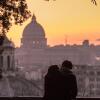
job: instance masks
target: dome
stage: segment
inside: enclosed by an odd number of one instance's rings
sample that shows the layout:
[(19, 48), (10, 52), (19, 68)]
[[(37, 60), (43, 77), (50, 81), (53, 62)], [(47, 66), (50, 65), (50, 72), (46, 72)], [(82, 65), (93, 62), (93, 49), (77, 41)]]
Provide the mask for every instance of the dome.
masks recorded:
[(25, 28), (23, 32), (23, 37), (45, 37), (45, 32), (42, 26), (38, 23), (37, 23), (35, 15), (34, 17), (33, 15), (32, 20)]
[(25, 28), (23, 32), (23, 35), (21, 41), (21, 46), (27, 48), (45, 48), (47, 45), (47, 39), (45, 37), (45, 32), (42, 26), (38, 23), (37, 23), (35, 15), (34, 17), (33, 15), (32, 20)]

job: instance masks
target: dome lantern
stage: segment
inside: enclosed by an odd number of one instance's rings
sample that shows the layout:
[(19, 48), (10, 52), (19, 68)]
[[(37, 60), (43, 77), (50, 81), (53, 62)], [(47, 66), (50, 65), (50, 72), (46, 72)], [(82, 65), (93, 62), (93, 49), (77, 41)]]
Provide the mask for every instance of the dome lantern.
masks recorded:
[(36, 17), (33, 13), (32, 20), (34, 22), (36, 22)]

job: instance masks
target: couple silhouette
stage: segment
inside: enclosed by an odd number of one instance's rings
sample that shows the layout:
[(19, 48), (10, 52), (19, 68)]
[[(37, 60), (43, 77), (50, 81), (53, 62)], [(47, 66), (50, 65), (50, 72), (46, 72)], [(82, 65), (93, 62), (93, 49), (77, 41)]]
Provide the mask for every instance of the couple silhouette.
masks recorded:
[(76, 99), (77, 93), (77, 84), (75, 75), (73, 74), (71, 70), (73, 67), (72, 63), (70, 61), (66, 60), (62, 63), (62, 65), (60, 69), (59, 68), (57, 65), (51, 65), (48, 70), (47, 74), (45, 75), (44, 90), (45, 90), (43, 100), (72, 100)]

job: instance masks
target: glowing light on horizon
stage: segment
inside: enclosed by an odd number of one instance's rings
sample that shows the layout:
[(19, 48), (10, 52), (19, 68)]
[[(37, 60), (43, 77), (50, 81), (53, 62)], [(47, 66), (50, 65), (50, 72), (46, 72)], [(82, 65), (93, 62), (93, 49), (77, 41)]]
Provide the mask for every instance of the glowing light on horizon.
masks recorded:
[[(100, 42), (99, 41), (95, 41), (100, 37), (100, 6), (95, 6), (91, 4), (89, 0), (56, 0), (54, 3), (53, 0), (50, 0), (48, 4), (47, 2), (40, 0), (27, 0), (29, 7), (30, 11), (31, 9), (32, 14), (34, 13), (36, 16), (38, 22), (44, 27), (46, 34), (47, 40), (48, 38), (48, 44), (51, 45), (61, 44), (65, 44), (65, 34), (69, 35), (68, 36), (68, 44), (81, 44), (81, 42), (85, 39), (87, 39), (91, 41), (89, 42), (96, 44), (100, 44)], [(22, 36), (23, 29), (24, 29), (27, 24), (28, 24), (30, 20), (28, 20), (28, 21), (23, 24), (25, 25), (19, 26), (13, 26), (9, 33), (8, 34), (9, 37), (12, 37), (12, 40), (17, 44), (15, 45), (20, 45), (20, 39)]]

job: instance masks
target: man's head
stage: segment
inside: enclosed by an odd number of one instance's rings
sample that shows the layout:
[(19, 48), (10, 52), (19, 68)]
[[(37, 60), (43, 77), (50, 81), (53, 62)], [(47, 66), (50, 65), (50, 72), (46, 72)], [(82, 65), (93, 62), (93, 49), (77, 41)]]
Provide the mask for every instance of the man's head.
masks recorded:
[(73, 66), (71, 61), (65, 60), (64, 62), (63, 60), (62, 67), (63, 68), (72, 69)]

